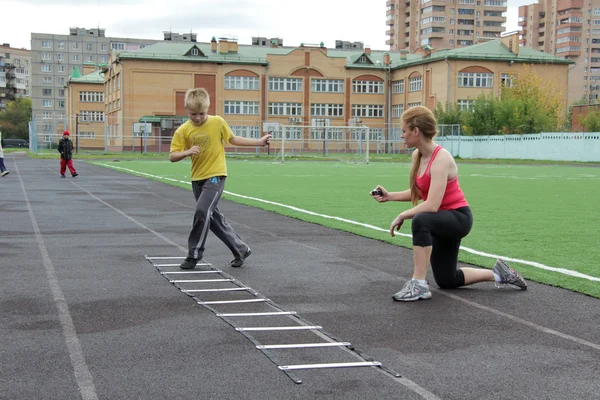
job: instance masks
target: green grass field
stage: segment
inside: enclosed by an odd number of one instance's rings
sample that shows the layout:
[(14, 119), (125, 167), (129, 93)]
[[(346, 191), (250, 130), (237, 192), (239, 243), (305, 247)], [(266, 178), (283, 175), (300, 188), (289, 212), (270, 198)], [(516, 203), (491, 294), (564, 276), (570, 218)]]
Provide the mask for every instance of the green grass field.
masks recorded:
[[(473, 230), (462, 242), (462, 246), (484, 253), (512, 258), (576, 272), (596, 278), (595, 280), (572, 276), (516, 262), (511, 262), (527, 279), (569, 289), (600, 298), (600, 270), (598, 263), (600, 252), (599, 216), (597, 210), (600, 193), (600, 167), (560, 165), (526, 165), (502, 163), (489, 164), (460, 162), (460, 183), (472, 208), (475, 220)], [(230, 158), (228, 162), (229, 176), (227, 181), (225, 199), (261, 208), (299, 219), (407, 247), (411, 246), (410, 238), (401, 236), (391, 238), (389, 233), (374, 229), (236, 196), (241, 195), (295, 207), (315, 213), (342, 218), (388, 230), (391, 222), (399, 212), (409, 207), (408, 203), (377, 203), (367, 193), (378, 184), (392, 191), (407, 189), (409, 168), (409, 162), (357, 164), (329, 162), (289, 162), (282, 164), (260, 161), (239, 160)], [(158, 180), (188, 188), (190, 161), (172, 164), (167, 161), (133, 160), (129, 161), (95, 161), (94, 164), (141, 172), (155, 176)], [(494, 258), (461, 251), (460, 261), (490, 268), (494, 262)], [(410, 234), (410, 223), (403, 225), (401, 232)], [(182, 183), (164, 181), (161, 177), (178, 180)]]

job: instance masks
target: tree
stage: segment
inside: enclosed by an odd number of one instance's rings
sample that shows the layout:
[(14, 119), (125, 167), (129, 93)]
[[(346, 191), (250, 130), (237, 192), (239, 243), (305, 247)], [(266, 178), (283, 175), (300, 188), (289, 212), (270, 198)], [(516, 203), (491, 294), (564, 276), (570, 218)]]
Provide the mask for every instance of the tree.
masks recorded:
[[(563, 88), (559, 87), (556, 81), (545, 79), (531, 69), (530, 66), (524, 65), (522, 73), (512, 79), (512, 87), (507, 88), (503, 91), (503, 95), (516, 100), (520, 100), (522, 105), (526, 106), (526, 112), (521, 114), (522, 119), (521, 128), (519, 133), (535, 133), (543, 131), (553, 131), (562, 127), (565, 123), (566, 115), (565, 93)], [(527, 132), (526, 129), (533, 129)]]
[(600, 132), (600, 111), (589, 111), (585, 117), (581, 121), (584, 131), (589, 132)]
[(0, 130), (4, 138), (18, 138), (28, 140), (28, 124), (31, 119), (32, 102), (30, 98), (18, 98), (7, 103), (6, 109), (2, 112), (0, 112)]

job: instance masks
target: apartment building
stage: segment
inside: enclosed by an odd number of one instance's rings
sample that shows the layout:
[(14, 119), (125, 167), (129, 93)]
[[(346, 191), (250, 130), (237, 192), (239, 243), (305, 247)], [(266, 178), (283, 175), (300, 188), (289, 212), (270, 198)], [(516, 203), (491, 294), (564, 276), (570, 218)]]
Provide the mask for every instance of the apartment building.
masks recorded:
[(406, 50), (412, 52), (421, 47), (427, 45), (433, 48), (454, 49), (479, 43), (499, 37), (501, 33), (505, 31), (507, 4), (507, 0), (423, 0), (419, 1), (403, 0), (386, 0), (386, 23), (388, 27), (386, 34), (389, 38), (385, 43), (390, 46), (390, 50)]
[[(60, 135), (64, 129), (66, 117), (66, 84), (75, 67), (83, 71), (84, 64), (107, 65), (112, 51), (135, 51), (161, 41), (144, 39), (107, 37), (105, 28), (89, 29), (75, 27), (70, 29), (69, 33), (64, 35), (43, 33), (31, 33), (31, 86), (32, 112), (38, 132), (44, 135)], [(163, 32), (165, 41), (176, 42), (195, 42), (196, 34), (180, 34), (169, 32)]]
[[(480, 94), (501, 96), (502, 88), (527, 68), (533, 69), (545, 79), (552, 80), (566, 89), (569, 60), (519, 46), (518, 34), (459, 49), (434, 50), (422, 48), (412, 54), (407, 51), (395, 52), (329, 49), (322, 46), (276, 47), (242, 45), (226, 39), (186, 44), (160, 43), (135, 51), (114, 52), (104, 72), (104, 130), (107, 142), (100, 128), (95, 138), (81, 138), (86, 148), (139, 149), (140, 137), (148, 135), (148, 151), (168, 151), (168, 144), (175, 129), (188, 118), (184, 105), (185, 92), (191, 87), (206, 87), (211, 97), (210, 114), (223, 115), (236, 135), (256, 138), (264, 132), (265, 124), (327, 126), (332, 140), (354, 140), (349, 131), (335, 128), (356, 123), (369, 127), (369, 137), (373, 144), (399, 136), (400, 118), (404, 110), (421, 104), (432, 109), (439, 103), (468, 109)], [(297, 128), (289, 138), (311, 147), (322, 132)], [(99, 92), (97, 77), (89, 77), (87, 92)], [(90, 104), (78, 104), (73, 109), (91, 111)], [(77, 122), (71, 112), (68, 125), (73, 129)], [(81, 95), (74, 95), (69, 101), (82, 101)], [(94, 101), (99, 103), (99, 94), (95, 94)]]
[(537, 3), (519, 7), (519, 16), (518, 23), (521, 28), (521, 45), (530, 48), (538, 50), (571, 60), (576, 63), (570, 68), (568, 89), (569, 104), (581, 99), (597, 102), (600, 94), (600, 0), (591, 0), (587, 2), (580, 0), (541, 0)]
[(29, 50), (23, 49), (11, 48), (7, 42), (0, 46), (0, 111), (5, 109), (8, 102), (19, 97), (30, 97), (30, 85), (31, 53)]

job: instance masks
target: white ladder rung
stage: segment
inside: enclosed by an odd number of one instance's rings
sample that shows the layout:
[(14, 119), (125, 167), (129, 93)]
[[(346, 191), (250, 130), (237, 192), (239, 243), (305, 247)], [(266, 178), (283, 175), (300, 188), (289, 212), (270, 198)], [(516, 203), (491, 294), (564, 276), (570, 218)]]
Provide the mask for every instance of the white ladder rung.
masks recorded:
[(203, 280), (169, 280), (170, 283), (197, 283), (216, 282), (231, 282), (234, 280), (232, 279), (207, 279)]
[(208, 271), (161, 271), (160, 273), (163, 275), (167, 275), (176, 274), (180, 275), (181, 274), (209, 274), (220, 273), (223, 271), (219, 270), (212, 270)]
[(248, 327), (236, 328), (237, 331), (267, 331), (288, 330), (315, 330), (322, 329), (322, 326), (283, 326), (281, 327)]
[(349, 362), (347, 363), (338, 363), (316, 364), (305, 364), (295, 365), (279, 366), (278, 368), (281, 370), (291, 370), (308, 369), (331, 368), (338, 368), (359, 367), (363, 367), (376, 366), (381, 367), (381, 362)]
[[(178, 264), (154, 264), (155, 267), (179, 267), (180, 265), (180, 263), (176, 263)], [(209, 266), (212, 264), (206, 263), (197, 263), (196, 266)]]
[(352, 344), (349, 342), (326, 342), (322, 343), (316, 343), (294, 344), (287, 344), (265, 345), (257, 345), (256, 348), (259, 349), (284, 349), (305, 348), (309, 348), (332, 347), (345, 346), (349, 346)]
[(199, 301), (196, 303), (201, 304), (228, 304), (243, 303), (264, 302), (269, 301), (269, 299), (247, 299), (245, 300), (235, 300), (215, 301)]
[(283, 312), (268, 312), (246, 313), (226, 313), (216, 314), (217, 316), (222, 317), (237, 317), (258, 316), (268, 316), (289, 315), (296, 315), (296, 311), (285, 311)]
[(182, 292), (186, 293), (190, 293), (211, 292), (217, 292), (238, 291), (244, 291), (250, 289), (247, 287), (237, 287), (233, 288), (226, 288), (206, 289), (199, 289), (181, 290)]

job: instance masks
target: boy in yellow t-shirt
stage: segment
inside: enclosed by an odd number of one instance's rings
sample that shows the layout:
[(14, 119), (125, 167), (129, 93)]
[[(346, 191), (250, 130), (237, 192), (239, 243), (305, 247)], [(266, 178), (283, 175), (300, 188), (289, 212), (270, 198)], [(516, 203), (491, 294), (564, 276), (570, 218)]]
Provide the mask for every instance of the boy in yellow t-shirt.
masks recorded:
[(193, 224), (188, 240), (188, 255), (179, 267), (183, 269), (193, 269), (202, 257), (209, 228), (231, 250), (235, 258), (230, 264), (233, 267), (241, 267), (246, 259), (251, 253), (249, 246), (237, 235), (217, 206), (223, 191), (227, 173), (224, 146), (224, 142), (238, 146), (264, 146), (269, 143), (271, 135), (266, 135), (258, 139), (252, 139), (235, 136), (226, 122), (221, 116), (207, 116), (210, 101), (208, 92), (203, 88), (195, 88), (187, 91), (185, 98), (185, 107), (188, 113), (189, 120), (178, 128), (172, 139), (169, 158), (170, 162), (177, 162), (187, 157), (192, 158), (191, 174), (192, 186), (196, 202)]

